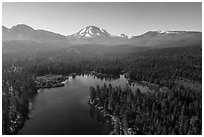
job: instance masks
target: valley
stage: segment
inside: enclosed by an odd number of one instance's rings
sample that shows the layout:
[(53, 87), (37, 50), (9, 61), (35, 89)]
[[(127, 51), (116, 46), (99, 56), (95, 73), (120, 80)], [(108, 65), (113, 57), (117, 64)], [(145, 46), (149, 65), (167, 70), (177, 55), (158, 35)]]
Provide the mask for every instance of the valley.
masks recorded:
[[(201, 134), (202, 122), (202, 32), (178, 31), (150, 31), (139, 36), (113, 36), (105, 30), (94, 26), (89, 26), (70, 36), (65, 36), (43, 30), (37, 30), (25, 25), (16, 25), (10, 29), (3, 27), (2, 60), (2, 74), (3, 134), (68, 134), (96, 134), (152, 134), (178, 135), (183, 134)], [(80, 101), (86, 97), (88, 101)], [(80, 119), (80, 125), (76, 122)]]

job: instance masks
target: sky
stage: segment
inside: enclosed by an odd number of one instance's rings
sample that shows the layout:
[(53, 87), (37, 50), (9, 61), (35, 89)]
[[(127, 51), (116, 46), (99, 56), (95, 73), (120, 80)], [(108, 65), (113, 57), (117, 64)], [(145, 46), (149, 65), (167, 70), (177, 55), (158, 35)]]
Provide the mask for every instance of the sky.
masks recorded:
[(129, 35), (140, 35), (148, 31), (154, 30), (158, 30), (166, 31), (170, 30), (187, 31), (202, 31), (202, 3), (200, 2), (195, 3), (191, 2), (187, 3), (160, 3), (156, 2), (152, 3), (147, 2), (143, 3), (134, 2), (130, 3), (118, 3), (114, 2), (108, 3), (109, 2), (103, 3), (99, 2), (93, 3), (73, 3), (69, 2), (49, 3), (45, 3), (40, 2), (36, 3), (10, 2), (3, 2), (2, 7), (2, 25), (10, 28), (15, 25), (20, 24), (25, 24), (35, 29), (42, 29), (66, 35), (74, 34), (85, 27), (92, 25), (102, 28), (114, 35), (119, 35), (122, 33)]

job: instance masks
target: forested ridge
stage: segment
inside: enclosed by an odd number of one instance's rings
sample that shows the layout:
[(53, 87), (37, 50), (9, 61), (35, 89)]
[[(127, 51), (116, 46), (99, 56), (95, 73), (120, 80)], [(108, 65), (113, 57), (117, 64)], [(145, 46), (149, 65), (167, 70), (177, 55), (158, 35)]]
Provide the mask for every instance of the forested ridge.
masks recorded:
[(202, 49), (199, 45), (197, 46), (179, 47), (159, 49), (151, 49), (139, 52), (137, 51), (127, 52), (124, 56), (117, 52), (113, 55), (112, 53), (105, 56), (99, 55), (95, 55), (88, 51), (84, 52), (87, 54), (82, 53), (78, 54), (73, 52), (68, 52), (68, 53), (64, 50), (53, 51), (47, 52), (41, 52), (30, 54), (7, 54), (3, 55), (3, 61), (4, 65), (9, 64), (13, 64), (17, 66), (23, 67), (32, 73), (34, 73), (37, 75), (43, 75), (51, 73), (62, 74), (66, 74), (74, 72), (80, 72), (83, 70), (94, 70), (102, 73), (119, 74), (124, 71), (130, 74), (130, 78), (135, 79), (142, 80), (146, 80), (150, 82), (157, 83), (163, 85), (168, 86), (168, 83), (172, 83), (171, 81), (177, 78), (181, 77), (200, 82), (201, 84), (202, 54)]
[[(29, 53), (9, 53), (3, 54), (2, 85), (3, 92), (2, 96), (3, 100), (3, 134), (16, 134), (18, 130), (14, 130), (18, 128), (11, 129), (12, 125), (16, 125), (14, 120), (18, 121), (19, 117), (25, 120), (28, 114), (29, 100), (37, 92), (36, 87), (35, 80), (37, 76), (41, 76), (49, 74), (53, 74), (68, 75), (72, 73), (80, 73), (85, 70), (90, 71), (94, 71), (110, 75), (118, 75), (122, 73), (127, 73), (129, 79), (141, 81), (146, 81), (163, 86), (168, 87), (174, 95), (171, 99), (168, 94), (162, 93), (162, 97), (158, 97), (157, 93), (149, 95), (145, 95), (141, 94), (137, 96), (134, 95), (133, 101), (126, 103), (127, 96), (132, 96), (131, 91), (115, 93), (115, 88), (108, 90), (106, 101), (108, 101), (113, 92), (116, 98), (124, 98), (124, 100), (119, 100), (114, 103), (117, 104), (125, 104), (127, 109), (141, 109), (140, 113), (135, 110), (133, 114), (138, 113), (138, 120), (145, 115), (153, 117), (152, 120), (159, 121), (154, 125), (157, 127), (162, 127), (160, 132), (152, 133), (156, 130), (155, 127), (147, 127), (146, 122), (154, 123), (150, 120), (144, 121), (140, 121), (139, 125), (141, 124), (144, 130), (138, 129), (143, 134), (174, 134), (201, 134), (201, 116), (202, 112), (201, 91), (196, 92), (191, 89), (188, 89), (176, 83), (176, 79), (187, 79), (193, 83), (202, 83), (202, 47), (198, 45), (196, 46), (176, 47), (172, 48), (150, 49), (141, 50), (137, 48), (126, 51), (122, 54), (120, 50), (115, 49), (106, 54), (97, 54), (92, 50), (84, 48), (62, 49), (50, 51), (45, 51)], [(182, 124), (174, 123), (170, 119), (174, 114), (172, 109), (177, 105), (177, 110), (181, 110), (184, 105), (185, 112), (182, 113), (182, 118), (180, 118), (181, 113), (177, 114), (176, 113), (173, 121), (177, 122), (188, 119), (188, 128), (182, 131), (178, 128)], [(161, 106), (164, 100), (167, 100), (171, 107), (164, 111)], [(164, 128), (165, 123), (160, 123), (161, 119), (165, 119), (165, 122), (171, 122), (171, 129)], [(157, 107), (153, 110), (147, 110), (154, 106), (151, 106), (145, 104), (152, 101)], [(192, 125), (193, 118), (197, 122), (199, 126)], [(149, 100), (147, 101), (141, 101), (138, 105), (134, 100)], [(133, 122), (135, 126), (136, 118), (134, 114)], [(155, 116), (162, 113), (161, 117)], [(132, 108), (128, 105), (132, 103)], [(127, 119), (131, 119), (128, 114)], [(188, 108), (193, 106), (192, 110)], [(151, 129), (148, 133), (145, 131)], [(104, 90), (101, 87), (101, 92)], [(11, 110), (10, 106), (14, 107)], [(197, 95), (199, 92), (200, 96)], [(22, 126), (23, 121), (20, 125)]]
[(169, 92), (162, 92), (142, 93), (138, 88), (135, 92), (128, 88), (122, 90), (121, 87), (115, 87), (114, 89), (110, 83), (108, 86), (105, 84), (101, 87), (98, 86), (94, 87), (90, 87), (90, 98), (92, 105), (97, 106), (97, 108), (103, 108), (103, 113), (108, 114), (114, 116), (114, 128), (111, 134), (134, 134), (165, 135), (188, 135), (201, 134), (202, 128), (202, 101), (201, 93), (196, 93), (188, 89), (178, 86), (173, 87)]
[(10, 66), (3, 66), (2, 75), (2, 126), (2, 134), (16, 134), (19, 130), (24, 124), (24, 122), (28, 119), (29, 109), (29, 102), (32, 97), (37, 94), (37, 90), (35, 80), (35, 76), (25, 71), (21, 70), (18, 68)]

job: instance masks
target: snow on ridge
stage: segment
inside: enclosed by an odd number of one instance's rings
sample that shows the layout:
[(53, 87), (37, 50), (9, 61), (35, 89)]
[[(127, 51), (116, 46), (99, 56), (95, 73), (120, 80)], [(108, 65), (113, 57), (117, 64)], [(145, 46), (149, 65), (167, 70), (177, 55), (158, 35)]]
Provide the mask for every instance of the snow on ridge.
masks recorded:
[(86, 28), (85, 28), (80, 31), (80, 35), (82, 35), (86, 30)]
[(129, 40), (131, 38), (134, 36), (132, 35), (129, 35), (127, 36)]
[(88, 33), (92, 34), (93, 36), (92, 30), (91, 32), (91, 28), (89, 28)]
[(93, 37), (91, 35), (87, 33), (86, 35), (85, 33), (85, 37)]
[(126, 35), (123, 33), (118, 37), (124, 38), (128, 38), (129, 39), (133, 37), (133, 35)]
[(100, 31), (104, 32), (104, 31), (101, 27), (100, 29), (99, 27)]
[[(74, 34), (70, 35), (70, 36), (74, 37), (73, 36), (77, 38), (90, 37), (111, 37), (115, 38), (114, 37), (126, 39), (130, 39), (135, 36), (133, 35), (127, 35), (123, 33), (120, 35), (113, 35), (109, 33), (105, 30), (99, 27), (93, 26), (94, 25), (90, 26), (89, 26), (82, 29), (78, 32)], [(168, 31), (160, 30), (152, 30), (147, 32), (144, 34), (148, 33), (146, 34), (156, 34), (157, 32), (157, 35), (166, 35), (181, 34), (187, 32), (185, 31), (172, 31), (166, 30)]]
[(184, 33), (181, 31), (156, 31), (157, 33), (164, 34), (175, 34)]
[(79, 38), (88, 37), (96, 37), (94, 36), (99, 37), (117, 37), (117, 36), (109, 34), (107, 31), (101, 28), (93, 26), (89, 26), (87, 27), (86, 27), (82, 29), (77, 33), (73, 34), (72, 36)]

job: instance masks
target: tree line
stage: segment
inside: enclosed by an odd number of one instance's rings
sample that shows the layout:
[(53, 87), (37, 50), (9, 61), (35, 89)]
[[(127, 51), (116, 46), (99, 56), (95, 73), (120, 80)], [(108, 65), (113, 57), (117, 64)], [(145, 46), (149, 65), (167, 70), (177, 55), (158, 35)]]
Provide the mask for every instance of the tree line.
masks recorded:
[(112, 134), (129, 134), (131, 130), (132, 134), (167, 135), (198, 135), (202, 134), (202, 92), (197, 93), (185, 88), (181, 86), (177, 86), (173, 87), (170, 91), (166, 92), (157, 92), (143, 93), (138, 89), (133, 91), (129, 88), (122, 89), (121, 87), (114, 87), (110, 84), (108, 85), (104, 84), (103, 86), (90, 87), (90, 99), (94, 106), (100, 108), (102, 107), (105, 112), (114, 116), (114, 126)]
[(2, 134), (16, 134), (23, 125), (25, 121), (28, 117), (29, 111), (29, 102), (32, 97), (37, 94), (37, 90), (35, 80), (35, 76), (19, 68), (11, 66), (10, 67), (6, 66), (7, 67), (3, 66), (2, 73), (2, 124)]
[[(106, 74), (117, 75), (127, 71), (130, 79), (147, 81), (156, 84), (167, 87), (171, 89), (176, 86), (175, 80), (179, 78), (184, 78), (201, 83), (202, 83), (202, 46), (190, 46), (188, 47), (180, 47), (160, 49), (147, 49), (139, 52), (135, 49), (130, 52), (126, 52), (122, 54), (115, 49), (114, 48), (115, 54), (105, 54), (106, 56), (94, 54), (84, 49), (85, 53), (81, 52), (77, 53), (73, 52), (68, 52), (65, 50), (47, 51), (43, 51), (35, 53), (29, 53), (21, 54), (15, 53), (2, 55), (2, 81), (3, 117), (3, 133), (7, 134), (12, 133), (9, 128), (10, 125), (16, 125), (11, 122), (12, 117), (19, 117), (15, 113), (17, 112), (23, 115), (28, 113), (28, 102), (29, 97), (36, 93), (35, 77), (50, 74), (68, 75), (72, 73), (80, 73), (85, 70), (90, 71), (94, 71)], [(10, 106), (19, 107), (18, 109), (11, 109)]]

